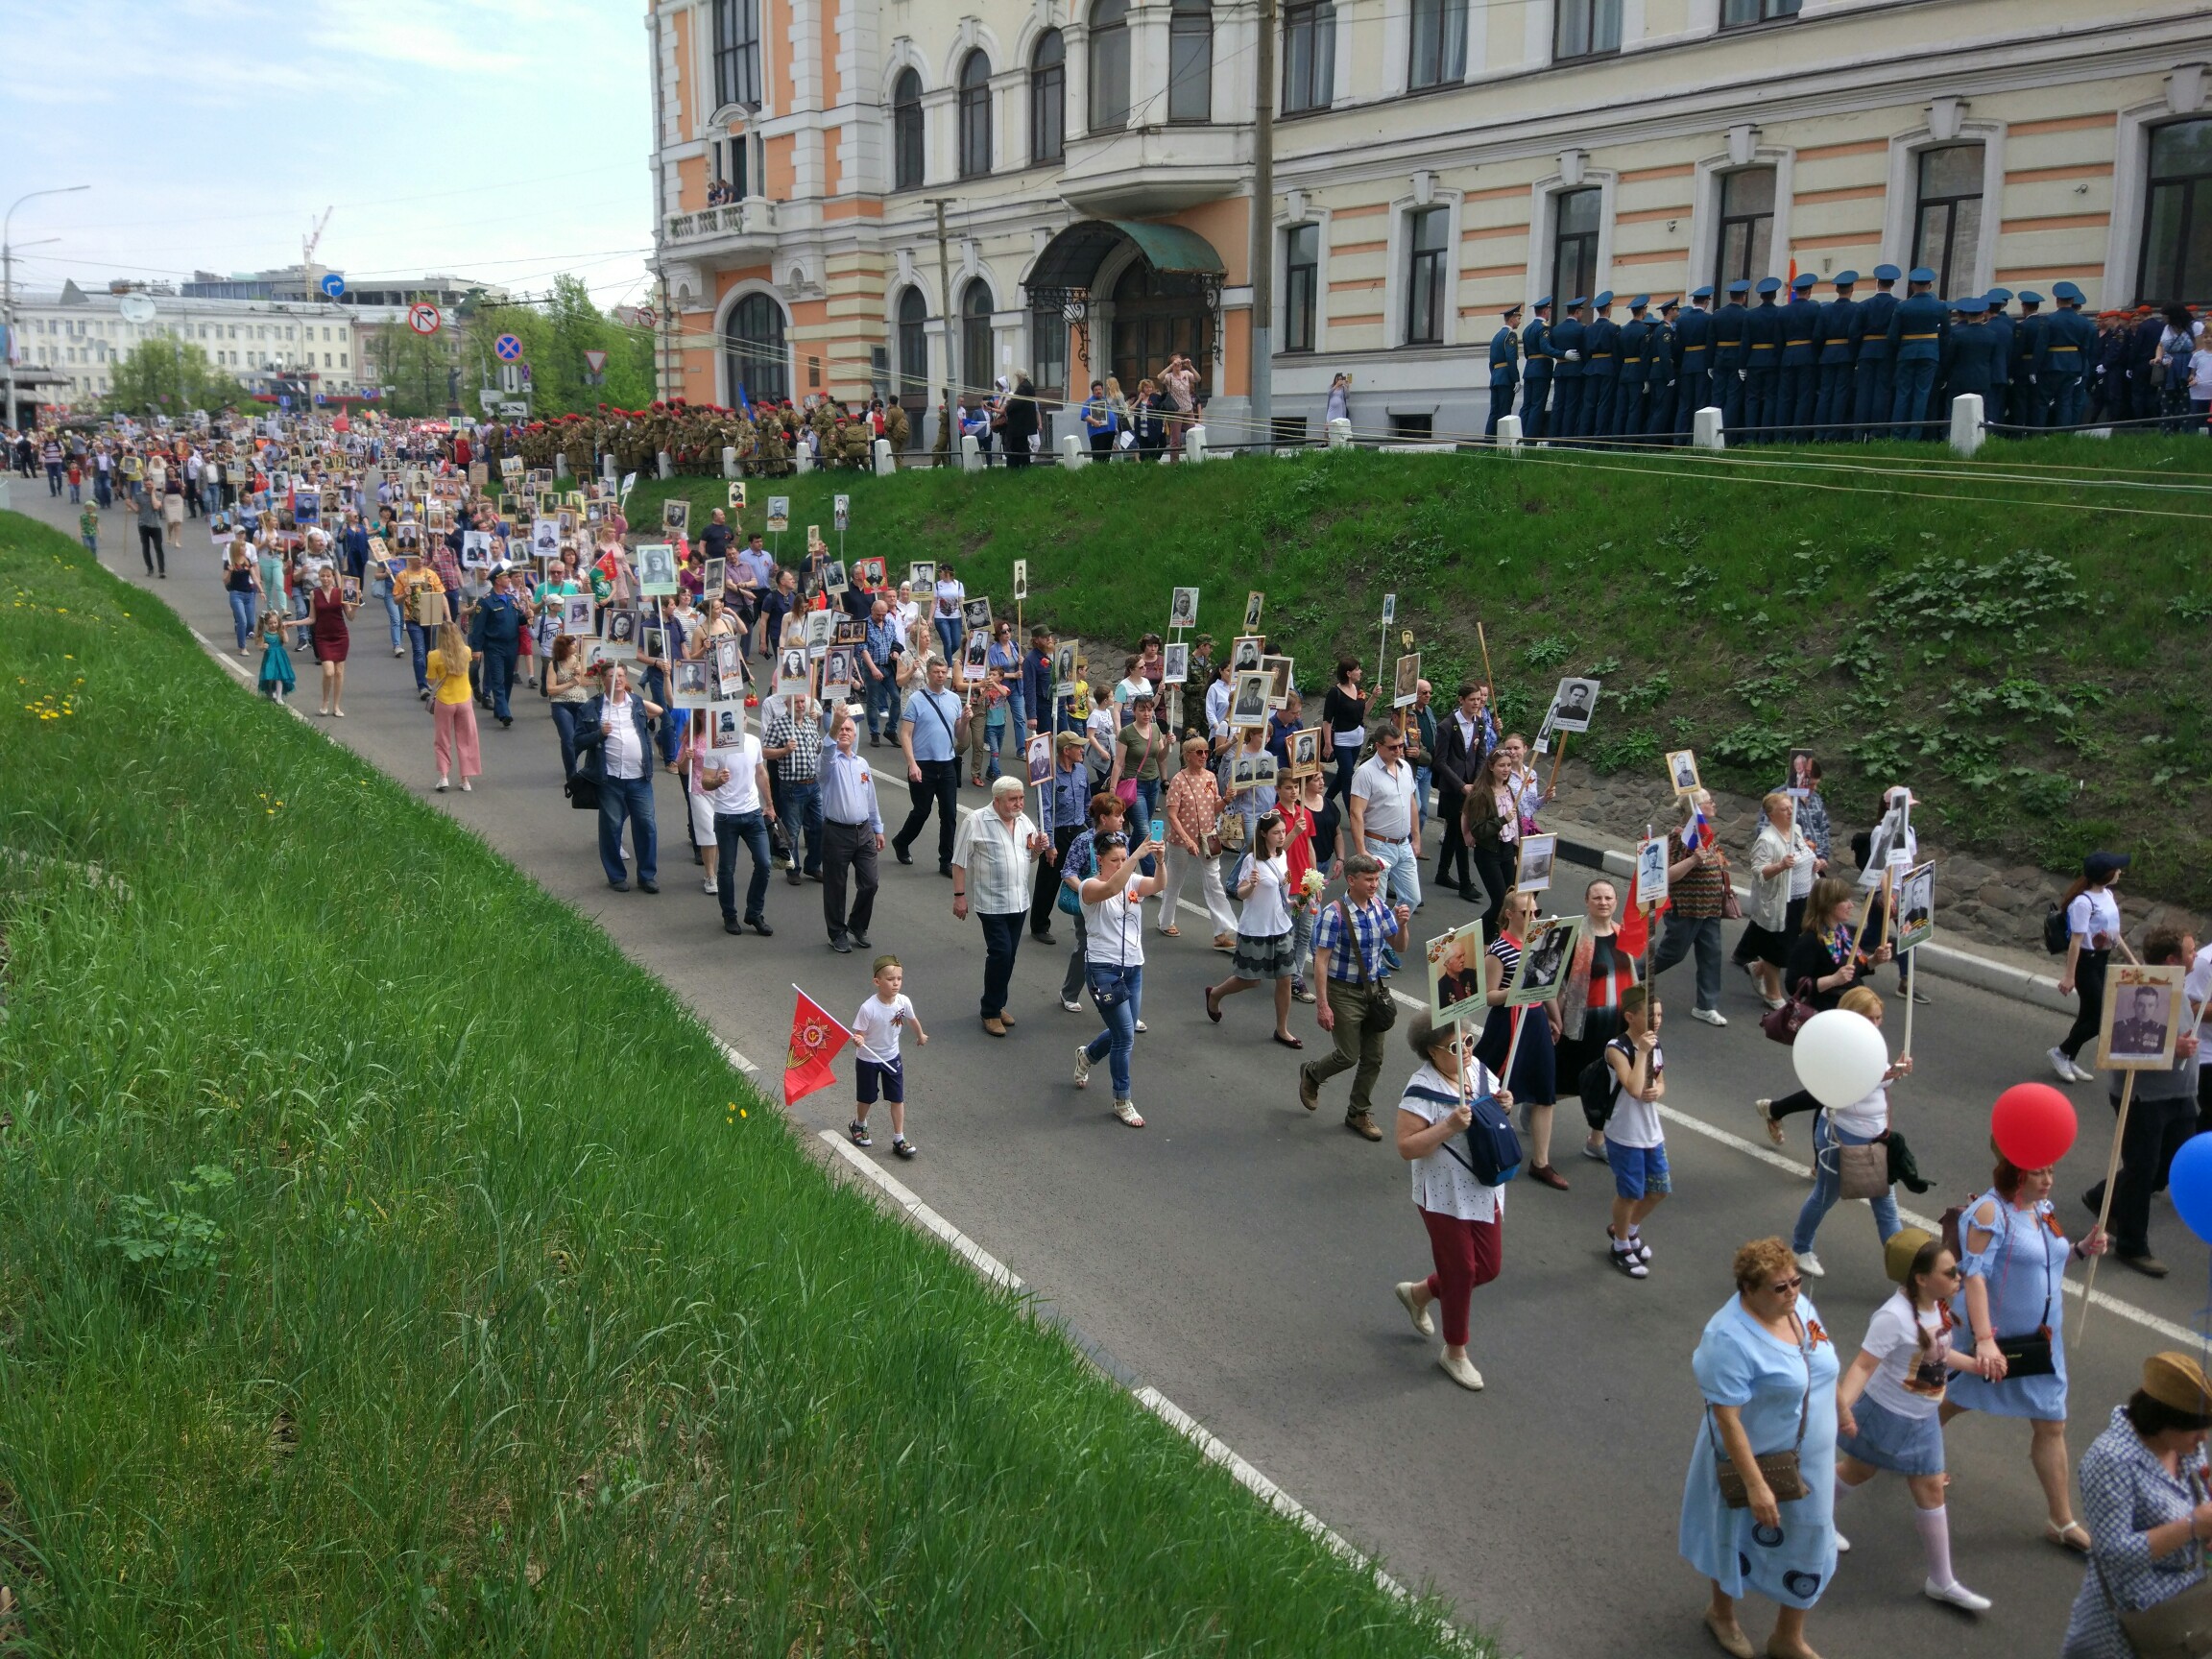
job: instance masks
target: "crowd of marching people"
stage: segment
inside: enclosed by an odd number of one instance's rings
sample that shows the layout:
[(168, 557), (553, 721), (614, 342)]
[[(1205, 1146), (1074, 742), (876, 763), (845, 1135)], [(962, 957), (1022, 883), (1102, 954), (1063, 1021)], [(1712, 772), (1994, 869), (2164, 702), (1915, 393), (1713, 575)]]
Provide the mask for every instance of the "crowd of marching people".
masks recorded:
[[(1737, 1608), (1752, 1593), (1782, 1608), (1767, 1653), (1804, 1659), (1806, 1618), (1835, 1576), (1848, 1495), (1887, 1470), (1910, 1489), (1929, 1599), (1974, 1613), (1990, 1607), (1951, 1567), (1942, 1429), (1962, 1410), (2024, 1421), (2050, 1544), (2092, 1559), (2064, 1649), (2071, 1659), (2130, 1653), (2128, 1613), (2197, 1587), (2212, 1516), (2201, 1483), (2212, 1386), (2187, 1356), (2157, 1355), (2080, 1462), (2080, 1514), (2069, 1477), (2061, 1288), (2070, 1265), (2108, 1248), (2101, 1228), (2070, 1239), (2056, 1216), (2052, 1166), (1999, 1157), (1986, 1186), (1934, 1233), (1904, 1224), (1891, 1185), (1917, 1181), (1890, 1100), (1912, 1062), (1888, 1048), (1884, 996), (1916, 1006), (1896, 880), (1918, 860), (1908, 790), (1888, 791), (1879, 822), (1855, 838), (1834, 828), (1813, 756), (1796, 757), (1739, 861), (1719, 845), (1710, 795), (1690, 786), (1664, 838), (1665, 904), (1611, 877), (1523, 886), (1521, 854), (1551, 805), (1527, 734), (1501, 728), (1488, 683), (1385, 696), (1346, 658), (1318, 688), (1283, 682), (1261, 709), (1241, 706), (1239, 646), (1184, 627), (1114, 650), (1011, 618), (947, 560), (900, 571), (811, 541), (786, 561), (748, 522), (744, 493), (634, 526), (620, 488), (472, 458), (465, 434), (377, 424), (107, 432), (88, 445), (94, 502), (155, 500), (207, 518), (242, 657), (259, 650), (259, 687), (281, 701), (303, 651), (316, 662), (322, 716), (341, 718), (353, 628), (408, 663), (439, 790), (483, 777), (479, 713), (509, 727), (537, 694), (570, 802), (592, 814), (609, 889), (658, 894), (665, 878), (661, 804), (672, 786), (695, 876), (731, 936), (773, 937), (772, 891), (812, 886), (827, 948), (870, 961), (871, 991), (855, 1014), (854, 1144), (873, 1146), (872, 1108), (885, 1105), (897, 1156), (913, 1158), (902, 1042), (928, 1043), (904, 965), (873, 940), (883, 852), (940, 889), (953, 921), (982, 934), (979, 1031), (1004, 1043), (1025, 1016), (1013, 986), (1022, 947), (1069, 950), (1058, 1007), (1098, 1021), (1064, 1065), (1078, 1091), (1104, 1080), (1112, 1116), (1137, 1129), (1147, 950), (1214, 950), (1222, 963), (1199, 1008), (1150, 1009), (1153, 1020), (1264, 1019), (1308, 1113), (1345, 1075), (1344, 1127), (1405, 1161), (1432, 1271), (1395, 1285), (1398, 1305), (1455, 1383), (1478, 1391), (1473, 1292), (1502, 1276), (1508, 1189), (1572, 1190), (1552, 1157), (1556, 1108), (1580, 1106), (1582, 1125), (1560, 1142), (1602, 1168), (1604, 1261), (1630, 1282), (1697, 1267), (1655, 1255), (1647, 1227), (1673, 1189), (1666, 1143), (1665, 971), (1694, 959), (1688, 1018), (1723, 1027), (1724, 923), (1743, 919), (1732, 958), (1753, 980), (1770, 1034), (1845, 1019), (1879, 1057), (1846, 1098), (1810, 1086), (1754, 1101), (1757, 1129), (1779, 1147), (1807, 1117), (1815, 1177), (1791, 1236), (1744, 1243), (1691, 1364), (1704, 1403), (1679, 1515), (1680, 1551), (1711, 1583), (1704, 1624), (1725, 1652), (1755, 1653)], [(1891, 1284), (1849, 1361), (1805, 1290), (1834, 1205), (1866, 1196)], [(2113, 890), (2126, 856), (2095, 854), (2063, 913), (2064, 987), (2080, 993), (2083, 1017), (2049, 1057), (2061, 1083), (2078, 1082), (2122, 923)], [(2148, 1198), (2197, 1110), (2195, 1030), (2149, 1097), (2175, 1103), (2129, 1139), (2110, 1211), (2118, 1257), (2149, 1273)], [(1440, 966), (1479, 1016), (1449, 1019), (1396, 989), (1421, 944), (1417, 914), (1455, 899), (1480, 938)], [(1550, 996), (1517, 999), (1550, 899), (1579, 922)], [(2154, 931), (2145, 957), (2188, 968), (2212, 994), (2212, 949)], [(1412, 1073), (1392, 1098), (1382, 1083), (1399, 1028)], [(147, 543), (147, 574), (163, 576), (175, 538), (160, 525)]]

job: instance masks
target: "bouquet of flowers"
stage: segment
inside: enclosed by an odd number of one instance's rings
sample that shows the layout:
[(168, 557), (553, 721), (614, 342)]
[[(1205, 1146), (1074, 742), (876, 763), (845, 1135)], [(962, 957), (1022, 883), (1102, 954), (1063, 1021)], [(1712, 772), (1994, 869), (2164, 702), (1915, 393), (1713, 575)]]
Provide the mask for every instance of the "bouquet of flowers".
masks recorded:
[(1295, 910), (1302, 913), (1317, 910), (1326, 880), (1318, 868), (1308, 870), (1300, 881), (1294, 902)]

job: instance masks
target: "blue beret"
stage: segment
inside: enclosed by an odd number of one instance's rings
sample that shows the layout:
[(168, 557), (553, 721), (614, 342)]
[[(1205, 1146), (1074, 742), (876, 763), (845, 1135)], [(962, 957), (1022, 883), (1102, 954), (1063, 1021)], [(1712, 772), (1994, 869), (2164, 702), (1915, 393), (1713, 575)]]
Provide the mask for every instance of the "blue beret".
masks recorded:
[(1908, 275), (1908, 281), (1914, 283), (1934, 283), (1936, 279), (1936, 272), (1924, 266), (1914, 266)]
[(1746, 278), (1738, 278), (1730, 281), (1727, 285), (1727, 292), (1732, 296), (1740, 295), (1749, 292), (1750, 284)]
[(1614, 303), (1614, 294), (1608, 289), (1597, 295), (1591, 302), (1595, 308), (1604, 308)]
[(1712, 299), (1715, 294), (1715, 289), (1710, 285), (1702, 285), (1692, 291), (1689, 297), (1694, 300)]
[(2044, 301), (2042, 296), (2032, 291), (2022, 291), (2016, 297), (2024, 307), (2030, 307), (2040, 306)]
[(1756, 285), (1756, 292), (1762, 296), (1779, 292), (1782, 286), (1780, 278), (1769, 276), (1760, 279)]
[(1893, 281), (1900, 279), (1902, 273), (1894, 264), (1884, 263), (1874, 268), (1873, 275), (1877, 280)]
[(1811, 273), (1801, 273), (1791, 281), (1791, 286), (1792, 290), (1805, 290), (1814, 287), (1818, 279)]
[(1847, 270), (1835, 275), (1833, 281), (1834, 286), (1840, 289), (1855, 285), (1860, 279), (1859, 274), (1853, 270)]

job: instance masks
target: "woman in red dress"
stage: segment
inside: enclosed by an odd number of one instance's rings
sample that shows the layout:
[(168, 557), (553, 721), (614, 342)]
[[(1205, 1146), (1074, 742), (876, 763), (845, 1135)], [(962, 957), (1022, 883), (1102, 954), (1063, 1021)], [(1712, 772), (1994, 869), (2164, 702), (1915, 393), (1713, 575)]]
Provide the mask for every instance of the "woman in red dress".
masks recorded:
[(359, 600), (347, 601), (341, 589), (335, 566), (326, 563), (321, 568), (317, 587), (309, 593), (310, 639), (315, 658), (321, 666), (322, 693), (319, 714), (343, 717), (342, 696), (349, 641), (349, 617), (359, 609)]

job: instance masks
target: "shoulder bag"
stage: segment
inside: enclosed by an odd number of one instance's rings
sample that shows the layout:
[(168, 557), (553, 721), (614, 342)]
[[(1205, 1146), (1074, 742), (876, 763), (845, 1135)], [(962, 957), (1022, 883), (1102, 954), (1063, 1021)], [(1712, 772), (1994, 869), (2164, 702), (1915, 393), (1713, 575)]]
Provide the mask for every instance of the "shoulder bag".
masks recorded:
[[(2201, 1578), (2164, 1599), (2139, 1609), (2125, 1608), (2113, 1598), (2100, 1559), (2093, 1556), (2092, 1570), (2096, 1573), (2101, 1592), (2115, 1615), (2135, 1659), (2203, 1659), (2212, 1654), (2212, 1579)], [(2189, 1477), (2191, 1495), (2200, 1503), (2205, 1499), (2204, 1485), (2194, 1470)]]
[(1888, 1152), (1885, 1138), (1863, 1145), (1836, 1144), (1839, 1198), (1845, 1201), (1879, 1198), (1889, 1191)]
[(1345, 902), (1340, 898), (1335, 904), (1343, 929), (1343, 948), (1352, 950), (1358, 969), (1355, 984), (1363, 991), (1381, 991), (1381, 996), (1369, 996), (1364, 1026), (1370, 1030), (1386, 1031), (1394, 1027), (1397, 1017), (1397, 1000), (1382, 983), (1370, 977), (1354, 921)]
[(929, 708), (946, 733), (952, 747), (955, 757), (965, 754), (969, 746), (969, 721), (964, 717), (958, 723), (957, 731), (945, 717), (931, 694), (925, 685), (918, 694), (921, 701)]
[[(2042, 1322), (2035, 1331), (2009, 1335), (1998, 1333), (1994, 1338), (2007, 1364), (2007, 1380), (2055, 1375), (2056, 1371), (2052, 1344), (2053, 1287), (2047, 1243), (2044, 1247), (2044, 1267), (2046, 1282), (2046, 1301)], [(2005, 1262), (2000, 1274), (1999, 1288), (2010, 1265), (2009, 1236), (2013, 1225), (2012, 1206), (1998, 1193), (1996, 1201), (2007, 1242)], [(1991, 1297), (1993, 1304), (1997, 1293), (1993, 1287)]]
[(1786, 1046), (1792, 1046), (1800, 1029), (1817, 1011), (1811, 980), (1800, 980), (1790, 998), (1782, 1007), (1767, 1011), (1761, 1019), (1762, 1029), (1769, 1039)]
[[(1055, 901), (1055, 907), (1060, 913), (1078, 918), (1082, 916), (1082, 903), (1078, 886), (1070, 886), (1066, 879), (1061, 879)], [(1063, 875), (1075, 874), (1078, 881), (1094, 878), (1096, 870), (1095, 846), (1094, 841), (1086, 850), (1086, 858), (1089, 868), (1079, 873), (1063, 871)]]
[[(1466, 1148), (1465, 1155), (1455, 1149), (1449, 1137), (1442, 1144), (1443, 1149), (1480, 1184), (1491, 1187), (1502, 1187), (1516, 1176), (1525, 1159), (1519, 1140), (1508, 1115), (1499, 1104), (1494, 1094), (1486, 1092), (1464, 1102), (1471, 1109), (1472, 1120), (1463, 1133)], [(1453, 1108), (1462, 1103), (1459, 1098), (1425, 1089), (1408, 1089), (1407, 1094)]]
[[(1807, 1373), (1795, 1443), (1789, 1449), (1753, 1456), (1755, 1466), (1779, 1504), (1804, 1498), (1809, 1493), (1800, 1468), (1800, 1453), (1806, 1428), (1810, 1397), (1810, 1358), (1801, 1323), (1792, 1313), (1792, 1326), (1797, 1330), (1797, 1346)], [(1749, 1499), (1745, 1478), (1725, 1454), (1713, 1428), (1711, 1407), (1707, 1406), (1707, 1429), (1715, 1450), (1717, 1482), (1725, 1506), (1732, 1509), (1749, 1508)]]

